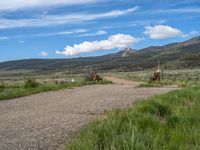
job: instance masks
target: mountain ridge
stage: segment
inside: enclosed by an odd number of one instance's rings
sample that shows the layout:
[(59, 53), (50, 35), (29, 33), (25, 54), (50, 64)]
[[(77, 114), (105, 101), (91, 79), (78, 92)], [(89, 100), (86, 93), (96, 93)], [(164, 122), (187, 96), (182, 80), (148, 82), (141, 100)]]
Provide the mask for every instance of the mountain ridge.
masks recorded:
[[(88, 57), (84, 57), (74, 58), (70, 59), (70, 66), (74, 72), (81, 72), (87, 68), (88, 66), (92, 66), (98, 70), (106, 71), (113, 70), (120, 71), (124, 71), (137, 70), (138, 66), (144, 69), (155, 67), (156, 63), (158, 59), (161, 61), (162, 65), (167, 66), (170, 68), (176, 67), (183, 68), (191, 67), (191, 65), (194, 67), (200, 67), (200, 36), (198, 36), (183, 42), (177, 42), (171, 43), (161, 46), (151, 46), (140, 50), (136, 50), (131, 48), (126, 48), (116, 53), (100, 56)], [(19, 69), (32, 70), (59, 70), (66, 69), (69, 65), (69, 59), (64, 59), (31, 59), (17, 60), (2, 62), (0, 64), (0, 70), (15, 70)], [(189, 57), (196, 58), (190, 60), (191, 62), (188, 61)]]

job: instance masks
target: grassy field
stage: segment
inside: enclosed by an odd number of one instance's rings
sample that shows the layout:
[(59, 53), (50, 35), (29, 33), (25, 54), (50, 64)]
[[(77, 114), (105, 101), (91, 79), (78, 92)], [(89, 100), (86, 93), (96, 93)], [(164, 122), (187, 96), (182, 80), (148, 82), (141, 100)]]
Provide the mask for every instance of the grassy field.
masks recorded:
[(5, 100), (14, 98), (21, 97), (43, 92), (52, 91), (63, 89), (67, 89), (84, 86), (84, 85), (99, 84), (108, 84), (112, 82), (106, 80), (97, 82), (98, 81), (86, 81), (82, 79), (83, 80), (78, 80), (74, 82), (70, 82), (66, 81), (62, 82), (61, 81), (40, 83), (36, 81), (33, 81), (36, 83), (29, 83), (33, 85), (30, 85), (26, 83), (22, 84), (21, 82), (20, 84), (16, 83), (16, 84), (0, 83), (0, 100)]
[(101, 150), (132, 150), (136, 149), (141, 150), (155, 149), (155, 150), (159, 149), (168, 150), (168, 149), (177, 150), (200, 149), (200, 103), (200, 86), (196, 87), (192, 87), (183, 89), (178, 91), (174, 91), (167, 94), (152, 97), (145, 101), (139, 102), (133, 106), (127, 109), (119, 110), (115, 110), (107, 114), (98, 120), (86, 126), (80, 133), (66, 148), (70, 150), (92, 150), (96, 149)]
[(150, 70), (141, 71), (133, 72), (118, 72), (107, 74), (110, 75), (115, 76), (121, 78), (129, 80), (142, 81), (146, 82), (140, 86), (145, 87), (160, 87), (164, 85), (171, 85), (175, 84), (180, 86), (183, 87), (192, 85), (196, 85), (200, 84), (200, 69), (187, 69), (181, 70), (181, 69), (179, 70), (164, 70), (163, 73), (163, 80), (159, 83), (148, 84), (149, 81), (151, 76), (153, 75), (154, 71)]
[(34, 78), (38, 80), (36, 81), (43, 82), (50, 82), (56, 80), (66, 80), (71, 81), (71, 79), (80, 80), (83, 78), (84, 74), (69, 74), (69, 72), (65, 71), (55, 71), (57, 70), (51, 71), (37, 71), (37, 72), (33, 70), (17, 70), (15, 71), (0, 71), (0, 82), (13, 83), (19, 83), (27, 78)]
[[(163, 78), (164, 80), (173, 81), (181, 81), (196, 82), (200, 81), (200, 69), (187, 69), (181, 70), (182, 69), (178, 70), (164, 70), (163, 73)], [(152, 76), (154, 72), (154, 70), (144, 70), (146, 71), (129, 72), (121, 72), (111, 73), (111, 75), (126, 79), (131, 80), (148, 81), (149, 81), (151, 75)]]
[[(110, 81), (106, 81), (106, 80), (98, 82), (89, 81), (85, 80), (86, 74), (71, 74), (70, 75), (68, 71), (54, 71), (40, 72), (36, 72), (33, 70), (18, 70), (14, 71), (0, 71), (0, 100), (5, 100), (14, 98), (21, 97), (43, 92), (52, 91), (63, 89), (67, 88), (66, 89), (78, 87), (86, 85), (97, 84), (107, 84), (111, 83)], [(29, 79), (34, 79), (36, 83), (31, 86), (26, 87), (25, 82)]]

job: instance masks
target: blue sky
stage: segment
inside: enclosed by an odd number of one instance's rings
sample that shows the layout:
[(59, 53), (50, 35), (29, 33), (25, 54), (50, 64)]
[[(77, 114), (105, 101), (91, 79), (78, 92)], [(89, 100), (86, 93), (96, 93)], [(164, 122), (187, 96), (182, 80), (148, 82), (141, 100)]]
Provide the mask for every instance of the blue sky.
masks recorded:
[(157, 45), (162, 45), (173, 42), (183, 41), (199, 35), (200, 31), (200, 4), (199, 0), (137, 0), (73, 0), (59, 0), (50, 2), (49, 0), (14, 0), (0, 0), (0, 61), (35, 58), (63, 58), (69, 54), (75, 57), (93, 56), (116, 52), (126, 47), (130, 47), (136, 49), (140, 49), (148, 46)]

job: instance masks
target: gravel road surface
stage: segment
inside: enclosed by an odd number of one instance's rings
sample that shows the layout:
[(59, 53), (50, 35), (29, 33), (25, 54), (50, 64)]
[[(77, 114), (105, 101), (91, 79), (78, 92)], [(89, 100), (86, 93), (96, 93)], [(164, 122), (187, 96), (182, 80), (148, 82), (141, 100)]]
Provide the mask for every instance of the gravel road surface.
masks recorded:
[(21, 98), (4, 101), (0, 101), (0, 150), (50, 150), (63, 149), (63, 145), (70, 141), (70, 140), (79, 130), (82, 127), (89, 122), (98, 117), (105, 111), (115, 108), (119, 108), (128, 106), (142, 98), (146, 98), (152, 95), (164, 93), (176, 89), (172, 87), (164, 88), (138, 88), (135, 86), (139, 83), (113, 78), (108, 78), (116, 83), (115, 84), (105, 85), (98, 85), (86, 86), (78, 88), (43, 93)]

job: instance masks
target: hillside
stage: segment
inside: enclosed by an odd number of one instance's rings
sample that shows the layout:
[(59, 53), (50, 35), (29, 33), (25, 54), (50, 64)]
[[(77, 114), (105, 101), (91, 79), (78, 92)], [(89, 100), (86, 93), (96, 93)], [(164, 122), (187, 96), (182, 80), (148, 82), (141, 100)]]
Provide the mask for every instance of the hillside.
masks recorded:
[(4, 62), (0, 63), (0, 70), (15, 70), (19, 69), (30, 70), (42, 71), (49, 70), (64, 70), (68, 69), (70, 63), (70, 68), (72, 72), (82, 72), (87, 71), (90, 66), (98, 70), (105, 71), (112, 70), (119, 71), (123, 71), (138, 70), (155, 67), (158, 59), (160, 60), (162, 65), (166, 68), (183, 68), (200, 67), (200, 37), (196, 37), (185, 42), (177, 43), (172, 43), (167, 45), (161, 46), (153, 46), (139, 50), (135, 50), (127, 48), (117, 53), (102, 56), (92, 57), (85, 57), (75, 58), (70, 60), (64, 59), (33, 59), (12, 61)]

